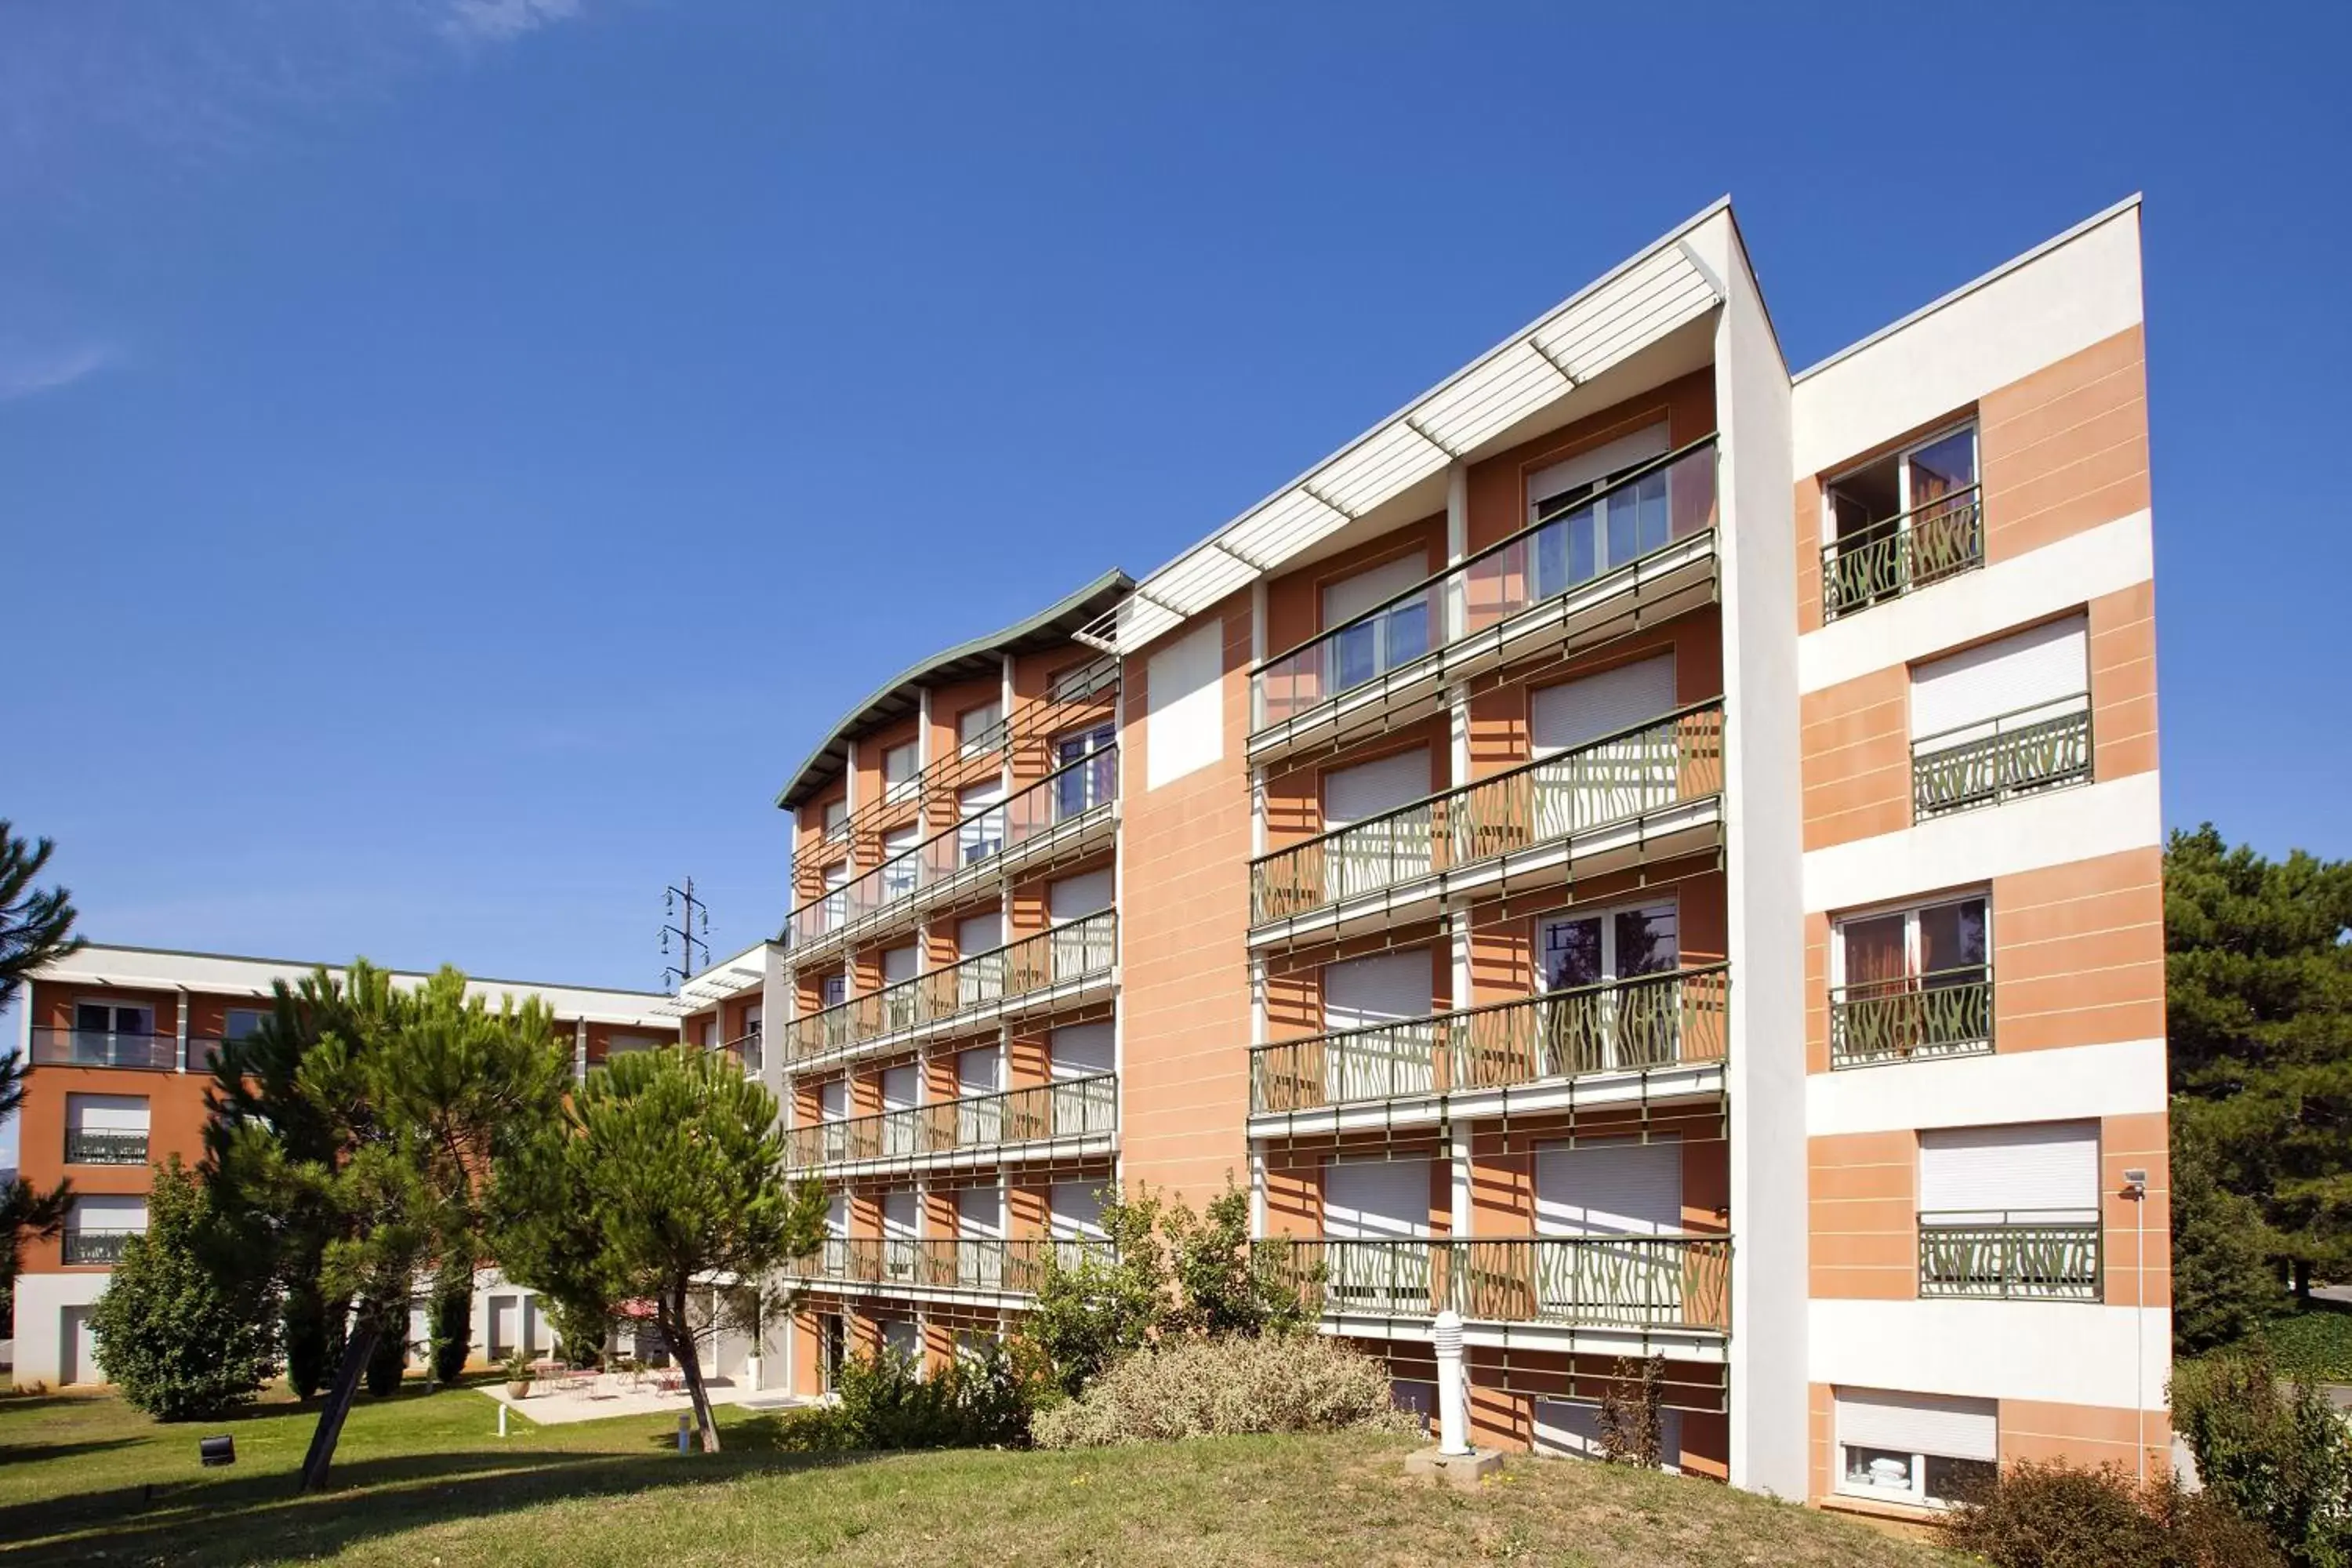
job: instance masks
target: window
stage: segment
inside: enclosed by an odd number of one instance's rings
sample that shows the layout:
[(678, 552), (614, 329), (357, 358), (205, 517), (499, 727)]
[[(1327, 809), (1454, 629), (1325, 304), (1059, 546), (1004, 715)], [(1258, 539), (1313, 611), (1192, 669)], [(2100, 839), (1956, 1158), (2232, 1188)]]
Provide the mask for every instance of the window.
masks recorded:
[(1425, 590), (1400, 598), (1429, 575), (1426, 553), (1416, 552), (1322, 587), (1322, 624), (1325, 628), (1344, 627), (1326, 643), (1327, 685), (1334, 693), (1348, 690), (1427, 653), (1430, 647), (1430, 595)]
[(823, 976), (820, 982), (820, 1008), (830, 1008), (843, 1005), (846, 1000), (846, 973), (836, 973)]
[(1995, 805), (2018, 795), (2091, 779), (2092, 768), (2086, 616), (2077, 614), (1912, 668), (1910, 696), (1915, 816), (1920, 820), (1955, 811)]
[(1823, 617), (1830, 620), (1983, 564), (1982, 495), (1978, 484), (1976, 430), (1972, 424), (1945, 431), (1833, 479), (1823, 488)]
[(1538, 1076), (1552, 1077), (1669, 1065), (1679, 1059), (1685, 999), (1675, 979), (1642, 980), (1645, 976), (1673, 976), (1680, 970), (1678, 907), (1672, 900), (1588, 912), (1577, 911), (1541, 922), (1538, 934), (1538, 973), (1547, 998), (1535, 1009)]
[(1404, 1244), (1430, 1237), (1433, 1163), (1429, 1160), (1333, 1160), (1323, 1165), (1322, 1220), (1327, 1310), (1423, 1317), (1434, 1311), (1431, 1264), (1432, 1247)]
[(155, 1039), (153, 1009), (148, 1005), (83, 1001), (76, 1003), (70, 1043), (70, 1062), (76, 1065), (171, 1068), (176, 1065), (176, 1041)]
[(846, 1336), (844, 1317), (837, 1313), (822, 1313), (818, 1317), (821, 1390), (826, 1393), (833, 1392), (846, 1358)]
[(1834, 1392), (1834, 1421), (1838, 1452), (1836, 1489), (1843, 1494), (1929, 1507), (1947, 1506), (1995, 1478), (1998, 1457), (1998, 1411), (1994, 1401), (1839, 1387)]
[(835, 930), (845, 921), (848, 904), (847, 884), (850, 878), (849, 863), (845, 859), (825, 867), (822, 873), (824, 892), (823, 903), (824, 918), (821, 930)]
[(849, 814), (846, 799), (835, 799), (825, 804), (822, 809), (822, 825), (824, 836), (829, 839), (839, 837), (846, 831)]
[(128, 1237), (145, 1232), (147, 1219), (146, 1200), (142, 1194), (83, 1194), (73, 1197), (65, 1224), (62, 1261), (71, 1265), (110, 1265), (119, 1260)]
[[(1668, 476), (1663, 467), (1651, 467), (1669, 451), (1668, 427), (1662, 422), (1536, 473), (1528, 481), (1532, 523), (1542, 526), (1530, 541), (1532, 599), (1549, 598), (1665, 545), (1671, 537)], [(1646, 468), (1651, 470), (1629, 487), (1611, 489)]]
[(2099, 1124), (2094, 1121), (1927, 1130), (1919, 1134), (1918, 1193), (1919, 1293), (1924, 1297), (2096, 1300), (2100, 1299)]
[(1846, 1067), (1990, 1051), (1993, 1043), (1987, 899), (1978, 894), (1902, 910), (1846, 917), (1837, 922), (1832, 942), (1830, 1005), (1832, 1065)]
[(69, 1093), (67, 1098), (65, 1160), (72, 1164), (145, 1165), (149, 1157), (150, 1100), (142, 1096)]
[(996, 854), (1003, 848), (1005, 833), (1004, 790), (1001, 779), (988, 781), (961, 789), (958, 795), (960, 823), (957, 831), (957, 862), (961, 865), (971, 865)]
[(960, 755), (975, 755), (998, 748), (1003, 742), (1003, 708), (1001, 700), (992, 700), (977, 707), (962, 710), (956, 720)]
[(1424, 804), (1417, 810), (1403, 809), (1431, 795), (1431, 754), (1425, 746), (1325, 773), (1322, 779), (1324, 847), (1325, 899), (1329, 901), (1381, 888), (1431, 872), (1433, 810)]
[(919, 747), (918, 742), (910, 741), (885, 749), (882, 758), (882, 772), (885, 787), (885, 799), (893, 801), (907, 798), (914, 789), (919, 770)]
[(1055, 755), (1059, 772), (1055, 785), (1056, 820), (1067, 819), (1110, 800), (1116, 793), (1115, 727), (1108, 722), (1056, 740)]
[(230, 1008), (226, 1011), (223, 1039), (232, 1042), (246, 1038), (258, 1032), (270, 1015), (262, 1009)]
[(923, 825), (916, 822), (885, 835), (883, 846), (884, 859), (880, 876), (882, 898), (887, 900), (910, 896), (919, 886), (921, 860), (914, 852), (922, 839)]
[(1434, 1093), (1438, 1026), (1433, 1020), (1433, 958), (1428, 948), (1415, 948), (1325, 964), (1320, 973), (1324, 1032), (1329, 1037), (1319, 1048), (1327, 1094), (1335, 1101), (1360, 1101)]

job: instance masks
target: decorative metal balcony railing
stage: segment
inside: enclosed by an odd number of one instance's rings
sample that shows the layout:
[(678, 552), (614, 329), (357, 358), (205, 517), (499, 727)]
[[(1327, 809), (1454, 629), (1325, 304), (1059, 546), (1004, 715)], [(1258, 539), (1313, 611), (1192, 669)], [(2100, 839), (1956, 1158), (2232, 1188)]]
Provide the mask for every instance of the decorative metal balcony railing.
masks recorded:
[(884, 1287), (892, 1285), (1024, 1295), (1034, 1294), (1050, 1266), (1072, 1268), (1089, 1258), (1108, 1261), (1116, 1255), (1108, 1241), (1041, 1237), (1010, 1238), (944, 1237), (827, 1237), (818, 1253), (798, 1261), (793, 1271), (800, 1278), (821, 1282)]
[(1717, 445), (1711, 437), (1661, 458), (1572, 507), (1539, 521), (1265, 662), (1253, 673), (1253, 731), (1278, 724), (1476, 634), (1715, 525)]
[(1831, 1066), (1839, 1068), (1990, 1052), (1993, 1048), (1993, 997), (1991, 966), (1980, 964), (1831, 988), (1829, 995), (1829, 1037)]
[(1254, 1243), (1254, 1257), (1271, 1279), (1318, 1313), (1425, 1319), (1449, 1307), (1471, 1321), (1727, 1332), (1730, 1326), (1730, 1240), (1722, 1237), (1635, 1237), (1381, 1240), (1273, 1238)]
[(763, 1065), (762, 1033), (755, 1029), (723, 1044), (718, 1048), (735, 1058), (748, 1075), (759, 1074)]
[(1515, 1001), (1253, 1047), (1252, 1113), (1266, 1114), (1410, 1098), (1473, 1092), (1608, 1073), (1724, 1062), (1727, 1054), (1728, 965), (1717, 964), (1559, 991)]
[(1870, 525), (1824, 545), (1821, 552), (1823, 618), (1830, 621), (1984, 564), (1984, 531), (1980, 487), (1973, 485), (1940, 496), (1906, 513)]
[(1098, 811), (1107, 811), (1118, 790), (1118, 749), (1115, 742), (1076, 761), (793, 910), (782, 934), (787, 944), (804, 945), (861, 922), (1047, 833)]
[(2090, 780), (2093, 771), (2093, 734), (2088, 693), (2084, 693), (1913, 741), (1911, 752), (1916, 820), (2000, 803), (2015, 796)]
[(788, 1131), (787, 1164), (795, 1169), (877, 1162), (917, 1161), (1014, 1148), (1024, 1145), (1108, 1137), (1117, 1131), (1117, 1075), (1107, 1074), (943, 1101), (860, 1117), (797, 1127)]
[(1553, 756), (1432, 796), (1274, 852), (1252, 862), (1252, 921), (1255, 925), (1311, 912), (1329, 904), (1639, 817), (1647, 813), (1721, 794), (1724, 776), (1724, 712), (1719, 700), (1679, 710)]
[(143, 1131), (84, 1129), (68, 1129), (65, 1138), (65, 1162), (74, 1164), (142, 1165), (148, 1162), (149, 1135)]
[(2102, 1300), (2100, 1226), (2091, 1210), (1922, 1212), (1918, 1216), (1919, 1292), (1922, 1297), (2096, 1301)]
[[(59, 1066), (131, 1068), (163, 1071), (175, 1070), (179, 1060), (179, 1041), (174, 1035), (160, 1033), (132, 1033), (38, 1026), (32, 1030), (32, 1063), (36, 1066)], [(218, 1042), (191, 1038), (188, 1045), (192, 1066), (203, 1062), (205, 1048)]]
[(923, 1025), (944, 1023), (961, 1014), (980, 1012), (1068, 982), (1109, 973), (1117, 954), (1117, 912), (1106, 910), (793, 1021), (788, 1060), (795, 1064)]
[(62, 1262), (68, 1265), (112, 1265), (120, 1261), (131, 1237), (144, 1235), (143, 1229), (88, 1229), (68, 1228), (61, 1235)]

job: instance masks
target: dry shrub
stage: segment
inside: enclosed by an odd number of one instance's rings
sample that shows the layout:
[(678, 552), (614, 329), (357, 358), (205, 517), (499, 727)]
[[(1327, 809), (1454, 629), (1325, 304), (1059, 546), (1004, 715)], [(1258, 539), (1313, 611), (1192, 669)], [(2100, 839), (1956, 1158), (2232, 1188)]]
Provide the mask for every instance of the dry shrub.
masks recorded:
[(1946, 1544), (2001, 1568), (2275, 1568), (2284, 1563), (2264, 1531), (2239, 1517), (2211, 1493), (2189, 1493), (2169, 1472), (2143, 1486), (2115, 1466), (2087, 1470), (2056, 1463), (2021, 1462), (2004, 1471), (1996, 1484), (1956, 1510), (1945, 1525)]
[(1097, 1377), (1080, 1397), (1039, 1412), (1032, 1422), (1034, 1442), (1048, 1448), (1090, 1447), (1219, 1435), (1317, 1432), (1348, 1429), (1414, 1430), (1416, 1420), (1394, 1407), (1389, 1374), (1380, 1363), (1313, 1333), (1248, 1338), (1169, 1340), (1129, 1356)]

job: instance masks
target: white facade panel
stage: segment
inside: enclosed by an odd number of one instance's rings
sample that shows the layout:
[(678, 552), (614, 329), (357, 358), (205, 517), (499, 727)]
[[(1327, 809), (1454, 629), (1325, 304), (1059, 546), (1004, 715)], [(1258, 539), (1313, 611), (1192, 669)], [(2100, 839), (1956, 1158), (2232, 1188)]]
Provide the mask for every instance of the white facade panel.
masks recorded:
[(1145, 718), (1146, 784), (1152, 790), (1217, 763), (1223, 755), (1223, 624), (1216, 619), (1193, 629), (1150, 654), (1147, 666), (1147, 710)]
[(1816, 1136), (1995, 1124), (2030, 1106), (2033, 1114), (2061, 1120), (2163, 1112), (2168, 1107), (2166, 1041), (2155, 1039), (1909, 1062), (1897, 1069), (1870, 1069), (1814, 1074), (1807, 1083), (1806, 1131)]

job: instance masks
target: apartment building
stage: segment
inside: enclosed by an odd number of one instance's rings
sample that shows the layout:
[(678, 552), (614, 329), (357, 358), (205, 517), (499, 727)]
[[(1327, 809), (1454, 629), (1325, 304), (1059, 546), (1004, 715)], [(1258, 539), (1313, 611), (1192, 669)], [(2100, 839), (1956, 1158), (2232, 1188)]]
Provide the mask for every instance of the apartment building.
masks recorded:
[(1200, 1203), (1231, 1179), (1250, 1191), (1259, 1261), (1425, 1400), (1436, 1311), (1464, 1314), (1477, 1436), (1502, 1447), (1590, 1451), (1601, 1397), (1629, 1357), (1664, 1367), (1669, 1461), (1742, 1486), (1853, 1508), (1932, 1509), (1984, 1466), (2026, 1458), (2165, 1464), (2168, 1309), (2164, 1041), (2149, 492), (2137, 200), (2120, 205), (1809, 370), (1790, 374), (1728, 203), (1709, 207), (1139, 583), (1111, 574), (1022, 624), (911, 668), (846, 715), (791, 777), (796, 907), (758, 963), (794, 1166), (829, 1185), (834, 1217), (776, 1350), (794, 1390), (814, 1394), (852, 1347), (892, 1345), (940, 1360), (1020, 1312), (1049, 1257), (1098, 1244), (1098, 1190), (1147, 1183)]
[[(221, 1045), (260, 1027), (276, 982), (296, 983), (316, 966), (292, 961), (92, 944), (36, 973), (18, 1002), (19, 1058), (29, 1064), (18, 1124), (20, 1173), (42, 1189), (69, 1178), (76, 1195), (61, 1237), (27, 1246), (16, 1288), (14, 1382), (58, 1386), (100, 1380), (89, 1316), (128, 1237), (144, 1231), (152, 1169), (175, 1155), (192, 1168), (203, 1159), (212, 1062)], [(468, 987), (495, 1007), (503, 996), (542, 1000), (572, 1038), (577, 1074), (619, 1052), (659, 1047), (679, 1038), (670, 998), (656, 994), (477, 979)], [(532, 1293), (486, 1270), (477, 1285), (471, 1337), (477, 1359), (497, 1360), (517, 1348), (550, 1350), (552, 1335)], [(409, 1337), (420, 1344), (428, 1338), (420, 1303)], [(394, 984), (413, 987), (425, 975), (394, 972)]]

